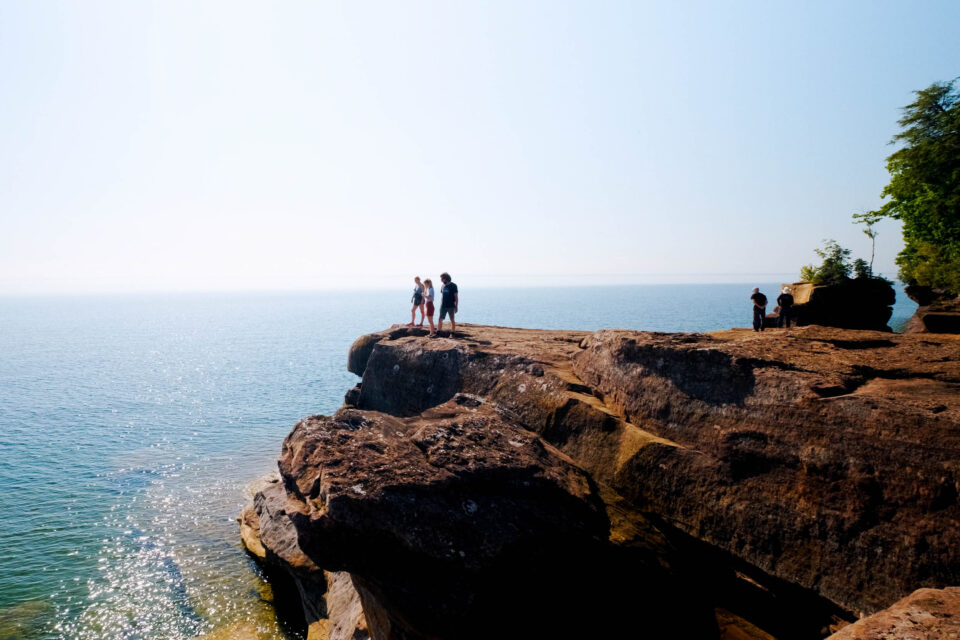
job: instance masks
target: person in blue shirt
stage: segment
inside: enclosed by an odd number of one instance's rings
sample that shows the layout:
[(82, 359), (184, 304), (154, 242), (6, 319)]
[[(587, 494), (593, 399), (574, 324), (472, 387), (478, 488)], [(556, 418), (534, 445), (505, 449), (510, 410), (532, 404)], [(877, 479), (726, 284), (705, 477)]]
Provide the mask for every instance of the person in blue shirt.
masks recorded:
[(440, 277), (443, 286), (441, 290), (441, 303), (438, 327), (438, 331), (442, 330), (444, 319), (448, 313), (450, 317), (451, 329), (451, 338), (455, 333), (456, 328), (455, 321), (455, 315), (458, 310), (459, 297), (457, 285), (451, 281), (451, 277), (447, 272), (443, 272)]

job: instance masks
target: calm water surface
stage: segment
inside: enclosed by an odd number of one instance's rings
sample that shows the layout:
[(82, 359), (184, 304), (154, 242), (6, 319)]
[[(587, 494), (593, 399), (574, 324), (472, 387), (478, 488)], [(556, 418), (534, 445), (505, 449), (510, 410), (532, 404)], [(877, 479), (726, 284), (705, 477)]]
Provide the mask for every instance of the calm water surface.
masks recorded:
[[(116, 296), (0, 299), (0, 640), (70, 639), (181, 640), (239, 621), (254, 621), (268, 638), (285, 638), (268, 603), (269, 591), (239, 546), (235, 518), (248, 496), (251, 480), (273, 469), (284, 436), (301, 416), (334, 412), (357, 379), (345, 370), (347, 348), (357, 336), (407, 319), (409, 293), (397, 292)], [(668, 331), (706, 331), (749, 325), (749, 285), (655, 285), (597, 288), (478, 289), (461, 282), (461, 320), (521, 327), (582, 329), (623, 328)], [(893, 324), (904, 322), (916, 307), (900, 292)], [(770, 298), (777, 285), (760, 285)]]

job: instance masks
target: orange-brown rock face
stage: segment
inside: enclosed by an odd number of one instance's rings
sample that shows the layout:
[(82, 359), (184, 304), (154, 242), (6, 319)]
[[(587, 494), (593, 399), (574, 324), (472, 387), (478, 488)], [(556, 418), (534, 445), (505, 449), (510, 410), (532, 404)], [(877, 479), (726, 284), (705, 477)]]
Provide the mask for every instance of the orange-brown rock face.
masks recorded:
[(656, 513), (684, 532), (726, 550), (776, 576), (814, 590), (852, 611), (875, 611), (921, 586), (944, 586), (960, 582), (960, 535), (957, 497), (960, 486), (960, 343), (952, 339), (936, 341), (866, 332), (848, 332), (812, 327), (763, 337), (737, 335), (693, 336), (600, 332), (588, 338), (574, 360), (574, 371), (631, 422), (679, 445), (643, 449), (614, 474), (611, 484), (641, 509)]
[(428, 339), (423, 331), (401, 328), (360, 338), (349, 356), (350, 370), (364, 378), (335, 416), (306, 418), (286, 439), (280, 461), (285, 518), (308, 560), (326, 570), (350, 573), (374, 638), (587, 637), (752, 637), (805, 638), (826, 636), (831, 622), (846, 612), (874, 612), (919, 588), (960, 584), (960, 506), (960, 342), (950, 337), (908, 336), (808, 327), (787, 332), (695, 334), (539, 331), (465, 325), (457, 339)]
[[(329, 417), (310, 417), (297, 425), (284, 444), (280, 467), (286, 486), (289, 516), (299, 534), (299, 545), (314, 562), (328, 569), (349, 572), (359, 591), (374, 638), (582, 637), (595, 633), (604, 638), (635, 628), (636, 621), (626, 614), (651, 616), (644, 623), (653, 637), (679, 627), (693, 637), (717, 635), (711, 611), (698, 597), (696, 588), (683, 587), (658, 545), (665, 542), (654, 534), (633, 530), (613, 543), (609, 538), (627, 530), (614, 522), (600, 491), (588, 474), (535, 434), (503, 416), (492, 405), (458, 393), (453, 399), (411, 417), (346, 408)], [(636, 582), (627, 590), (616, 582), (616, 576)], [(664, 611), (686, 616), (681, 621), (664, 615)]]
[(960, 588), (953, 587), (940, 590), (936, 589), (920, 589), (892, 606), (842, 629), (830, 637), (830, 640), (887, 640), (892, 639), (915, 640), (944, 640), (960, 638)]
[[(260, 487), (253, 502), (239, 516), (241, 539), (244, 547), (261, 565), (274, 586), (273, 601), (279, 614), (306, 630), (306, 640), (369, 640), (370, 636), (357, 593), (348, 574), (324, 571), (301, 550), (296, 529), (287, 514), (288, 498), (277, 476), (269, 476), (259, 481)], [(223, 639), (247, 637), (237, 631), (225, 628)]]
[(960, 333), (960, 296), (944, 291), (932, 289), (928, 287), (912, 285), (905, 288), (906, 294), (919, 305), (913, 317), (908, 322), (905, 329), (905, 333), (945, 333), (956, 334)]

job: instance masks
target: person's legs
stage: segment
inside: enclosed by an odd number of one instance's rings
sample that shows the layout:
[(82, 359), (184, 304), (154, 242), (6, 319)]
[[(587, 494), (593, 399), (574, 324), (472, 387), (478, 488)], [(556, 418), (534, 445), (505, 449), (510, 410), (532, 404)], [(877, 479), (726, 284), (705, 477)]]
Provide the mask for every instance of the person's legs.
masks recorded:
[(755, 305), (753, 307), (753, 327), (754, 331), (759, 331), (762, 325), (762, 316), (760, 310), (760, 308)]
[(784, 311), (783, 312), (782, 308), (778, 314), (777, 321), (777, 328), (783, 328), (786, 317)]
[(456, 331), (455, 317), (455, 313), (452, 311), (450, 311), (451, 333), (452, 336)]
[(418, 326), (422, 327), (424, 322), (425, 316), (425, 303), (421, 303), (419, 307), (419, 308), (421, 315), (421, 319), (418, 325)]
[(441, 306), (437, 330), (442, 331), (443, 326), (443, 322), (447, 313), (447, 309)]
[(429, 322), (430, 328), (430, 335), (435, 335), (437, 330), (436, 330), (433, 319), (434, 313), (433, 302), (427, 304), (427, 318)]
[(406, 326), (412, 327), (414, 326), (416, 309), (416, 305), (414, 305), (411, 310), (411, 322)]

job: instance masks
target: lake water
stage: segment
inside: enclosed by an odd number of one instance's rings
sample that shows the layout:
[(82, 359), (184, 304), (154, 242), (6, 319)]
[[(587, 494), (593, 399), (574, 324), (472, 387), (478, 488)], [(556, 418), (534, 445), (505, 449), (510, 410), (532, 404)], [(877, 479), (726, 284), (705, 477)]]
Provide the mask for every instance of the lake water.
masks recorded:
[[(395, 292), (361, 292), (0, 298), (0, 640), (71, 639), (180, 640), (239, 621), (254, 621), (268, 638), (284, 638), (267, 601), (269, 592), (239, 545), (235, 517), (248, 497), (250, 481), (274, 468), (282, 440), (299, 417), (335, 411), (356, 378), (345, 370), (347, 348), (357, 336), (409, 319), (406, 289)], [(461, 282), (461, 321), (522, 327), (581, 329), (622, 328), (667, 331), (707, 331), (750, 324), (749, 285), (652, 285), (584, 288), (475, 289)], [(899, 291), (893, 324), (905, 322), (916, 306)], [(772, 298), (776, 283), (760, 286)]]

